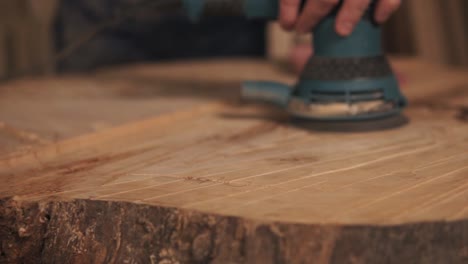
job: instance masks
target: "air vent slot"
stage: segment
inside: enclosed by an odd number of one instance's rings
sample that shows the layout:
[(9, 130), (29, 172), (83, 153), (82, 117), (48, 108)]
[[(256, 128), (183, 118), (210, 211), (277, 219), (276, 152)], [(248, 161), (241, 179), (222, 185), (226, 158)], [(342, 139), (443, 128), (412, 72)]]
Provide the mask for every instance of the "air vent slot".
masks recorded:
[(311, 92), (309, 96), (311, 97), (308, 99), (312, 102), (347, 102), (352, 103), (356, 102), (380, 100), (384, 99), (384, 95), (381, 89), (372, 89), (374, 90), (361, 91), (339, 92), (319, 92), (315, 91)]

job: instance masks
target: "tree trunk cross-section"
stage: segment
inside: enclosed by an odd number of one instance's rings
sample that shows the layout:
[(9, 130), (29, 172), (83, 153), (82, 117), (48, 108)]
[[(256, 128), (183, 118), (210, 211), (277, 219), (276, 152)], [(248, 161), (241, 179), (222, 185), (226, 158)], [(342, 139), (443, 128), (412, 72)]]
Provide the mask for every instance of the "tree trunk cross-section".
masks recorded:
[[(28, 105), (30, 100), (43, 107), (23, 109), (29, 114), (16, 114), (12, 104), (0, 104), (0, 118), (10, 130), (0, 130), (0, 139), (7, 141), (14, 136), (8, 131), (20, 131), (22, 135), (36, 135), (40, 140), (23, 140), (30, 148), (0, 153), (0, 263), (297, 263), (442, 263), (468, 263), (468, 123), (466, 119), (468, 77), (465, 72), (412, 62), (398, 63), (399, 69), (407, 74), (407, 84), (402, 87), (412, 103), (399, 126), (378, 130), (362, 130), (370, 124), (343, 131), (312, 123), (300, 125), (273, 108), (251, 105), (228, 104), (219, 89), (231, 90), (233, 82), (246, 79), (284, 77), (267, 70), (268, 65), (236, 61), (229, 63), (216, 62), (159, 66), (144, 66), (99, 74), (86, 81), (49, 80), (44, 82), (48, 96), (34, 94), (27, 81), (7, 85), (0, 90), (4, 98), (15, 99), (18, 105)], [(65, 128), (68, 115), (48, 115), (62, 106), (47, 103), (55, 94), (79, 114), (73, 130)], [(78, 103), (73, 93), (60, 87), (74, 82), (81, 96), (87, 97), (87, 104)], [(200, 84), (208, 84), (198, 99), (185, 101), (190, 89)], [(90, 131), (89, 125), (100, 120), (112, 120), (107, 128)], [(53, 128), (63, 131), (58, 140), (50, 138), (55, 132)], [(89, 83), (99, 83), (99, 92), (91, 89)], [(113, 110), (99, 112), (103, 102)], [(131, 92), (134, 97), (121, 97)]]

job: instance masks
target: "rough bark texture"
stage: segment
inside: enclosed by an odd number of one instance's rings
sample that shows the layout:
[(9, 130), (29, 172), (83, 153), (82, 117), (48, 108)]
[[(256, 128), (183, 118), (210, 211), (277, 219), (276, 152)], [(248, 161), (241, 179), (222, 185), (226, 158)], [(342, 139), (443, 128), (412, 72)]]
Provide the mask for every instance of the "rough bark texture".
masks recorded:
[(43, 207), (36, 203), (32, 204), (23, 205), (11, 199), (0, 199), (0, 263), (37, 263), (37, 260), (40, 259), (44, 244), (44, 239), (49, 222), (50, 217), (48, 208)]
[(20, 203), (12, 199), (2, 199), (0, 203), (0, 263), (219, 263), (468, 263), (468, 221), (408, 224), (399, 226), (335, 226), (305, 225), (281, 223), (264, 223), (231, 217), (218, 216), (173, 209), (127, 203), (83, 200), (60, 202), (49, 202), (44, 204), (30, 203)]

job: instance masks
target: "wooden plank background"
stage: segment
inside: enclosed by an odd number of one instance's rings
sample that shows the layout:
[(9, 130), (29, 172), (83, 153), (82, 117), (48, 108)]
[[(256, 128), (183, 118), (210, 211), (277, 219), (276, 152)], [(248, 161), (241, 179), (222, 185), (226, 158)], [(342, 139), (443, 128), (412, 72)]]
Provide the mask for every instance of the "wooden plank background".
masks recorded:
[[(386, 49), (391, 53), (396, 54), (415, 55), (432, 62), (468, 66), (468, 2), (461, 0), (449, 0), (445, 1), (427, 0), (422, 4), (418, 1), (404, 1), (401, 8), (385, 26), (385, 41)], [(54, 73), (53, 53), (53, 39), (52, 24), (56, 8), (60, 0), (0, 0), (0, 79), (26, 74), (49, 73)], [(298, 39), (295, 34), (283, 32), (277, 23), (271, 23), (268, 29), (268, 58), (275, 61), (286, 60)], [(310, 40), (310, 35), (300, 39)]]
[(48, 73), (53, 73), (53, 45), (52, 24), (58, 0), (0, 0), (0, 79), (19, 76), (27, 74)]

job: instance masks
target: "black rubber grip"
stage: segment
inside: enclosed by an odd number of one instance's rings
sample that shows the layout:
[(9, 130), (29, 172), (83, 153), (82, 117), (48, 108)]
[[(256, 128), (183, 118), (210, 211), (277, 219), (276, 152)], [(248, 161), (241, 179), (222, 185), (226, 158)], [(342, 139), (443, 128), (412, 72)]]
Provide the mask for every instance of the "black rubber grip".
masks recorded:
[(393, 73), (392, 69), (386, 57), (384, 56), (353, 58), (330, 58), (315, 56), (310, 59), (303, 72), (301, 78), (305, 80), (331, 80), (335, 81), (346, 80), (351, 80), (363, 78), (377, 78), (391, 76)]
[(203, 16), (211, 17), (222, 16), (241, 16), (245, 15), (244, 4), (244, 0), (205, 0), (205, 3), (203, 12)]

